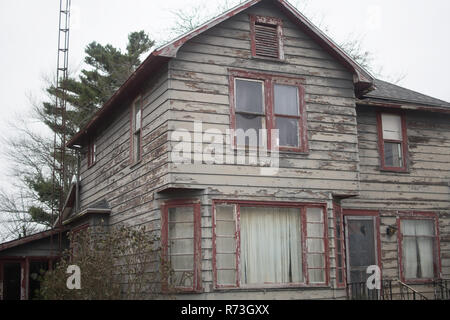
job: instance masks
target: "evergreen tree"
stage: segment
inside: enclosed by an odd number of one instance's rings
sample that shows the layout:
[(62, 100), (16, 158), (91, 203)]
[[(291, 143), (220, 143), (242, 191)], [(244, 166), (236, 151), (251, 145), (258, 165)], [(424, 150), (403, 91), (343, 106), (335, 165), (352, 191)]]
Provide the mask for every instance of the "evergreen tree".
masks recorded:
[[(128, 34), (128, 42), (125, 53), (109, 44), (103, 45), (94, 41), (85, 48), (85, 61), (86, 66), (80, 73), (78, 77), (70, 77), (61, 83), (62, 87), (66, 88), (67, 107), (65, 132), (68, 139), (85, 126), (92, 116), (114, 93), (128, 78), (141, 63), (140, 57), (152, 47), (154, 43), (144, 31), (140, 31)], [(20, 172), (19, 177), (23, 184), (28, 190), (27, 195), (33, 197), (32, 201), (28, 201), (28, 208), (21, 207), (21, 211), (27, 211), (28, 215), (22, 218), (51, 228), (55, 218), (51, 214), (51, 207), (59, 208), (59, 199), (53, 194), (51, 169), (54, 158), (60, 159), (60, 156), (53, 154), (53, 138), (52, 141), (39, 142), (48, 148), (31, 148), (33, 141), (28, 141), (29, 146), (27, 159), (17, 159), (15, 163), (28, 163)], [(61, 125), (61, 115), (57, 114), (58, 119), (55, 123), (56, 103), (56, 97), (62, 97), (62, 92), (54, 84), (45, 89), (50, 99), (35, 107), (39, 119), (55, 133), (60, 136), (63, 132)], [(65, 162), (66, 178), (64, 182), (64, 190), (67, 194), (71, 179), (76, 171), (76, 160), (73, 154), (67, 152)], [(45, 165), (35, 165), (34, 155), (36, 159), (42, 159), (40, 152), (46, 153), (45, 157)], [(5, 198), (9, 196), (2, 192), (0, 198), (4, 198), (3, 204), (18, 202)], [(15, 208), (7, 208), (0, 204), (0, 208), (3, 212), (14, 213)], [(20, 144), (23, 149), (25, 140), (20, 143), (11, 143), (12, 150)], [(19, 202), (25, 202), (21, 198)]]

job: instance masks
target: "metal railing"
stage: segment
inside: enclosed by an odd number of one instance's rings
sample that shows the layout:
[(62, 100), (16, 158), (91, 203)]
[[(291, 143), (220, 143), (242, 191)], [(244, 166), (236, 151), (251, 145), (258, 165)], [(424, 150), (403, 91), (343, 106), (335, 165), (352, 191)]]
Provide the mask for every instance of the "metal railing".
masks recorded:
[[(380, 289), (368, 289), (366, 282), (349, 283), (347, 286), (347, 297), (351, 300), (428, 300), (429, 298), (422, 293), (397, 279), (388, 279), (382, 281)], [(432, 285), (434, 289), (434, 299), (445, 300), (450, 299), (450, 280), (446, 279), (440, 279), (433, 282)]]
[(434, 290), (434, 296), (435, 300), (450, 300), (450, 279), (438, 279), (433, 282)]

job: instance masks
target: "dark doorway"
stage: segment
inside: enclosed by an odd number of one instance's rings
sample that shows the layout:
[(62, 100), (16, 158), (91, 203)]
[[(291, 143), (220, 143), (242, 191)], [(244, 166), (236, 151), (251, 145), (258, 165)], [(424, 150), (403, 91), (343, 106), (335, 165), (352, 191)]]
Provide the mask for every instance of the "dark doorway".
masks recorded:
[(48, 272), (48, 261), (30, 261), (29, 270), (29, 299), (31, 300), (40, 298), (38, 293), (40, 288), (40, 279), (47, 270)]
[(4, 288), (3, 289), (3, 300), (20, 300), (21, 296), (21, 263), (5, 263), (3, 266), (3, 279), (4, 277), (3, 284)]

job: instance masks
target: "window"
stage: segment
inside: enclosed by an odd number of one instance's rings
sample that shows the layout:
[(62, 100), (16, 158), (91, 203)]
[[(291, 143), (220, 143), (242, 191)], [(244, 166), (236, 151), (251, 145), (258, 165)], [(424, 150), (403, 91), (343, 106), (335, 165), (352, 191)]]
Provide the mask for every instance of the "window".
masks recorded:
[[(304, 91), (301, 79), (235, 70), (230, 70), (230, 99), (232, 119), (231, 123), (232, 129), (236, 130), (236, 138), (233, 143), (238, 146), (266, 146), (270, 149), (277, 147), (282, 151), (288, 151), (307, 152), (307, 142), (306, 113), (304, 99)], [(261, 129), (267, 129), (267, 137), (261, 133)], [(273, 129), (278, 129), (278, 136), (273, 136)], [(240, 131), (241, 129), (245, 134), (245, 141)]]
[(405, 120), (403, 115), (394, 113), (379, 113), (378, 118), (379, 146), (381, 157), (381, 166), (382, 170), (401, 171), (406, 171), (407, 140)]
[(165, 285), (180, 291), (193, 291), (200, 290), (200, 280), (201, 252), (200, 243), (201, 239), (200, 230), (200, 204), (191, 202), (185, 202), (170, 202), (164, 205), (162, 209), (163, 214), (162, 231), (162, 242), (164, 253), (164, 261), (171, 271), (165, 277)]
[(430, 216), (423, 216), (419, 218), (420, 214), (415, 214), (414, 217), (405, 217), (400, 219), (399, 243), (401, 244), (401, 252), (400, 256), (401, 262), (401, 272), (403, 281), (415, 281), (432, 280), (438, 276), (440, 267), (439, 260), (439, 256), (437, 253), (438, 244), (437, 227), (437, 218)]
[(251, 41), (252, 56), (255, 57), (284, 60), (282, 19), (250, 15), (251, 27)]
[(334, 202), (334, 210), (336, 227), (335, 230), (335, 247), (336, 269), (336, 284), (339, 289), (345, 287), (346, 280), (345, 277), (346, 276), (345, 271), (345, 262), (344, 245), (345, 241), (343, 229), (342, 212), (340, 205)]
[(141, 161), (142, 151), (142, 100), (140, 96), (138, 99), (136, 99), (132, 106), (132, 119), (131, 123), (132, 133), (131, 154), (131, 162), (134, 163)]
[(88, 167), (92, 167), (96, 162), (96, 156), (97, 148), (95, 140), (90, 140), (88, 147)]
[(214, 231), (213, 259), (215, 282), (217, 288), (242, 288), (272, 286), (324, 285), (328, 282), (327, 265), (327, 255), (325, 211), (323, 206), (305, 206), (292, 204), (242, 202), (223, 202), (219, 201), (214, 203)]

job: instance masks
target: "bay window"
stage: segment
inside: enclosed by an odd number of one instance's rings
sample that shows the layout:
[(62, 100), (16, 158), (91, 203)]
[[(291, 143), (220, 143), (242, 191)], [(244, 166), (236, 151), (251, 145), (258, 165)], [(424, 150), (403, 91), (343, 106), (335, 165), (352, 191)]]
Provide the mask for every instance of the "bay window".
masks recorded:
[(307, 206), (292, 204), (241, 202), (215, 202), (214, 209), (214, 263), (215, 285), (219, 288), (240, 288), (272, 286), (324, 285), (328, 282), (327, 267), (327, 258), (325, 210), (323, 206)]
[(407, 141), (405, 120), (403, 115), (395, 113), (385, 113), (383, 112), (378, 114), (379, 147), (381, 156), (381, 167), (383, 170), (400, 171), (406, 171)]
[(401, 248), (401, 272), (403, 281), (412, 281), (431, 280), (437, 277), (439, 272), (439, 257), (437, 253), (438, 241), (436, 219), (429, 216), (418, 217), (417, 215), (413, 217), (400, 218), (400, 224), (399, 241)]
[[(307, 142), (306, 113), (304, 99), (304, 89), (302, 83), (302, 79), (236, 70), (230, 70), (230, 89), (231, 125), (236, 133), (234, 144), (238, 146), (267, 147), (268, 149), (277, 148), (282, 151), (307, 152), (308, 148)], [(262, 129), (267, 129), (267, 135), (260, 134)], [(274, 130), (278, 130), (277, 136)]]

